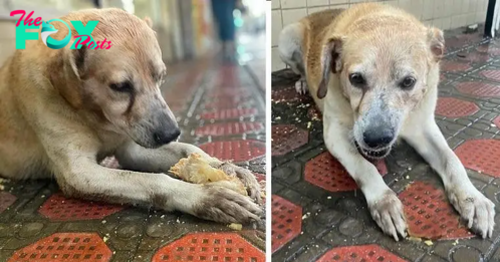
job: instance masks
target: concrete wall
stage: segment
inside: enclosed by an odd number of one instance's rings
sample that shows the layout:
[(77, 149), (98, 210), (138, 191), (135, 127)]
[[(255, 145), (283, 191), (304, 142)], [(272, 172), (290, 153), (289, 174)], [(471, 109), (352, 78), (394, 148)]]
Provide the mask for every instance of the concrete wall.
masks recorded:
[(279, 33), (283, 27), (300, 19), (308, 14), (318, 11), (331, 8), (347, 8), (353, 5), (363, 2), (380, 2), (400, 7), (416, 16), (426, 24), (435, 26), (444, 30), (456, 28), (477, 23), (484, 23), (486, 16), (486, 11), (489, 0), (393, 0), (389, 1), (345, 0), (272, 0), (272, 71), (283, 69), (285, 67), (278, 55), (277, 46)]
[(14, 21), (10, 20), (0, 20), (0, 67), (6, 59), (14, 52), (15, 48), (15, 25)]

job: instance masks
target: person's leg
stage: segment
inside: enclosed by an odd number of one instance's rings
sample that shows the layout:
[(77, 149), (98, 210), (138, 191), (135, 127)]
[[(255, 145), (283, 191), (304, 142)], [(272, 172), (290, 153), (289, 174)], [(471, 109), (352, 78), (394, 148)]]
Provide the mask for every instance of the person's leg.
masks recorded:
[(227, 1), (216, 0), (212, 2), (212, 8), (215, 20), (217, 21), (219, 38), (222, 44), (222, 51), (224, 58), (232, 59), (236, 50), (234, 46), (235, 33), (235, 29), (233, 13), (235, 6), (235, 1), (231, 0)]

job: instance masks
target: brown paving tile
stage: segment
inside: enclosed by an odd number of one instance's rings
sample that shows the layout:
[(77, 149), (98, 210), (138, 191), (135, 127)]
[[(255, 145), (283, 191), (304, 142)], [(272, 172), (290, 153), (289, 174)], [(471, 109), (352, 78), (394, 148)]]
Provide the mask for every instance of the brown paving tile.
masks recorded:
[(195, 130), (195, 134), (199, 136), (222, 136), (242, 134), (255, 133), (263, 130), (264, 127), (262, 123), (256, 122), (228, 122), (224, 123), (219, 123), (211, 124), (200, 127)]
[(465, 167), (493, 177), (500, 177), (500, 140), (492, 139), (478, 139), (467, 141), (455, 149), (455, 152)]
[(338, 261), (361, 262), (374, 262), (378, 261), (383, 262), (403, 262), (408, 261), (394, 254), (375, 244), (370, 245), (354, 246), (347, 246), (334, 248), (327, 252), (327, 253), (317, 260), (317, 262), (331, 262)]
[(219, 141), (211, 142), (201, 145), (200, 148), (210, 155), (218, 158), (222, 160), (231, 160), (237, 163), (252, 160), (262, 156), (265, 154), (265, 143), (260, 141), (252, 140), (234, 140), (230, 141)]
[(275, 102), (279, 103), (284, 102), (299, 102), (310, 101), (312, 100), (310, 96), (308, 95), (301, 95), (297, 93), (294, 86), (291, 86), (287, 87), (275, 90), (272, 90), (272, 101)]
[(30, 245), (15, 252), (13, 256), (7, 261), (11, 262), (26, 261), (30, 262), (49, 261), (59, 261), (78, 262), (82, 261), (103, 262), (110, 261), (112, 254), (110, 249), (97, 233), (57, 233), (48, 237), (41, 239)]
[(438, 100), (435, 112), (438, 115), (451, 118), (462, 117), (472, 115), (479, 111), (479, 107), (474, 103), (454, 98), (448, 97), (442, 97), (438, 99)]
[(0, 191), (0, 213), (1, 213), (7, 209), (11, 205), (16, 201), (16, 197), (13, 195), (7, 192), (4, 192)]
[(40, 208), (38, 212), (51, 220), (58, 221), (85, 220), (98, 219), (102, 219), (110, 215), (121, 211), (124, 207), (98, 202), (91, 202), (84, 200), (63, 197), (62, 193), (56, 193), (47, 199), (45, 203)]
[(498, 128), (500, 129), (500, 116), (496, 117), (493, 121), (493, 125), (494, 123), (497, 127)]
[(482, 45), (480, 46), (479, 46), (475, 49), (479, 52), (482, 52), (487, 53), (491, 55), (496, 56), (500, 55), (500, 48), (489, 45)]
[(446, 239), (469, 238), (473, 236), (459, 221), (459, 215), (453, 208), (446, 197), (444, 191), (436, 188), (433, 184), (417, 181), (408, 186), (399, 196), (404, 206), (404, 210), (409, 229), (408, 230), (409, 234), (414, 237), (429, 239)]
[(151, 262), (170, 261), (246, 261), (265, 262), (265, 253), (260, 250), (244, 239), (239, 235), (235, 233), (196, 233), (189, 234), (159, 249), (153, 257)]
[[(356, 183), (341, 164), (328, 152), (325, 152), (308, 161), (305, 167), (304, 174), (305, 181), (331, 192), (351, 191), (357, 189), (358, 187)], [(376, 166), (382, 176), (386, 175), (388, 171), (384, 160), (377, 161)]]
[(479, 72), (480, 75), (485, 77), (491, 80), (498, 81), (500, 81), (500, 70), (483, 70)]
[(461, 93), (479, 97), (500, 97), (500, 87), (495, 85), (490, 84), (481, 82), (461, 82), (456, 85), (456, 89)]
[(307, 143), (308, 139), (309, 132), (306, 130), (297, 127), (293, 125), (272, 125), (272, 155), (283, 155), (292, 151)]
[(471, 69), (471, 67), (469, 63), (464, 62), (448, 61), (446, 60), (441, 62), (441, 70), (445, 72), (464, 72), (470, 69)]
[(244, 109), (232, 108), (234, 109), (223, 109), (211, 112), (205, 112), (200, 115), (201, 120), (202, 119), (209, 120), (221, 120), (238, 119), (241, 117), (249, 117), (254, 116), (256, 115), (258, 111), (254, 108), (250, 108)]
[(272, 199), (272, 251), (273, 253), (279, 249), (288, 242), (299, 235), (302, 229), (302, 207), (299, 206), (277, 195), (273, 195)]

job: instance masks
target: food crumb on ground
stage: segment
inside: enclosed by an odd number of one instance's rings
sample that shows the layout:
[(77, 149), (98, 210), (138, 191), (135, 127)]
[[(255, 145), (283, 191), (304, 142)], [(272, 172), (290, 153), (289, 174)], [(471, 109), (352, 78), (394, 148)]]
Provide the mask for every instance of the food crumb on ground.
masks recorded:
[(241, 231), (242, 229), (242, 224), (232, 223), (228, 225), (228, 227), (234, 230)]

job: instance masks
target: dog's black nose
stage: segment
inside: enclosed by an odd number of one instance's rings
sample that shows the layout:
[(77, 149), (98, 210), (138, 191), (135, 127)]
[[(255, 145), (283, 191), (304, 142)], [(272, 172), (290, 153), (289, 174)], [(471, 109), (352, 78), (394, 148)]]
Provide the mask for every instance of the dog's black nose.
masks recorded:
[(391, 143), (393, 141), (394, 137), (394, 133), (392, 130), (388, 129), (384, 129), (384, 130), (371, 131), (367, 131), (363, 133), (363, 139), (366, 145), (371, 148), (381, 148), (385, 147)]
[(163, 130), (159, 130), (155, 132), (154, 131), (153, 138), (156, 144), (160, 146), (161, 145), (167, 144), (175, 140), (180, 136), (181, 132), (179, 128), (170, 128), (172, 129)]

